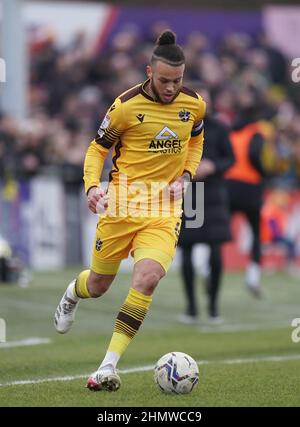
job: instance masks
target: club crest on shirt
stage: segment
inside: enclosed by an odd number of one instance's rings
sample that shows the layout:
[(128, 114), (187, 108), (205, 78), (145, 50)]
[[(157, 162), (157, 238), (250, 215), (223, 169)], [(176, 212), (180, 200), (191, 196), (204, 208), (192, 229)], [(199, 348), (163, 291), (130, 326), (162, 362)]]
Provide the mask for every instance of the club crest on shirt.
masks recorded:
[(175, 234), (175, 239), (176, 237), (175, 244), (175, 249), (177, 246), (180, 232), (181, 224), (180, 222), (177, 222), (174, 230)]
[(181, 110), (178, 114), (181, 121), (185, 122), (189, 121), (190, 116), (191, 114), (190, 112), (185, 110), (184, 108), (183, 110)]
[(95, 247), (96, 251), (100, 251), (102, 247), (103, 242), (102, 242), (100, 238), (98, 238), (97, 240), (96, 238)]

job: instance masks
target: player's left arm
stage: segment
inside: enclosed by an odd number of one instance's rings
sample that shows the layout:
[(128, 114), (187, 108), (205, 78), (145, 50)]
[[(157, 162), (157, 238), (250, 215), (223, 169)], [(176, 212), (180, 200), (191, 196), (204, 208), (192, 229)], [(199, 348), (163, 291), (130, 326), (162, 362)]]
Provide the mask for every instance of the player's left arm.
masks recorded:
[(191, 181), (196, 171), (201, 159), (203, 151), (204, 137), (204, 124), (203, 120), (205, 115), (206, 104), (200, 96), (199, 98), (199, 106), (197, 114), (191, 134), (191, 137), (188, 143), (188, 151), (186, 161), (184, 167), (183, 174), (174, 181), (169, 185), (169, 190), (170, 194), (174, 197), (174, 200), (181, 198), (184, 193), (186, 188), (185, 184)]
[(199, 107), (197, 116), (196, 116), (193, 128), (192, 127), (191, 137), (188, 144), (188, 152), (186, 160), (184, 167), (184, 171), (190, 175), (190, 179), (192, 179), (196, 171), (202, 157), (204, 140), (204, 121), (203, 121), (205, 114), (206, 104), (200, 96), (199, 99)]
[(191, 136), (189, 143), (189, 148), (186, 162), (184, 168), (183, 174), (175, 180), (169, 185), (169, 190), (170, 194), (174, 197), (174, 200), (181, 198), (185, 192), (187, 183), (191, 182), (195, 174), (200, 162), (202, 156), (203, 150), (204, 137), (203, 124), (203, 119), (201, 124), (202, 129), (200, 135)]

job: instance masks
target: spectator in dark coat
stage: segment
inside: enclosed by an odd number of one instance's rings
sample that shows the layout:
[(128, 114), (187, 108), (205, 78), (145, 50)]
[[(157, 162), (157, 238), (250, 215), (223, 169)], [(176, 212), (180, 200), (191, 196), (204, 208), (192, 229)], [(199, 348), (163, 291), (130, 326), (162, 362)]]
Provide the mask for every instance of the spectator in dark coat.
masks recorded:
[[(195, 269), (192, 260), (192, 253), (194, 245), (198, 243), (207, 243), (210, 249), (209, 263), (210, 273), (206, 280), (206, 286), (208, 298), (208, 312), (209, 320), (216, 323), (221, 321), (218, 309), (218, 299), (222, 270), (221, 244), (231, 239), (230, 226), (230, 217), (226, 187), (223, 178), (223, 174), (234, 162), (234, 157), (228, 134), (227, 128), (217, 119), (208, 116), (204, 122), (205, 142), (203, 156), (193, 181), (204, 181), (204, 225), (198, 229), (185, 227), (187, 218), (183, 217), (183, 223), (178, 245), (182, 248), (182, 275), (187, 306), (184, 315), (180, 316), (181, 321), (188, 323), (193, 323), (197, 321), (198, 309), (195, 294)], [(209, 110), (208, 93), (203, 90), (201, 94), (206, 101)], [(196, 197), (196, 184), (192, 183), (193, 198)], [(197, 187), (197, 191), (202, 190)]]

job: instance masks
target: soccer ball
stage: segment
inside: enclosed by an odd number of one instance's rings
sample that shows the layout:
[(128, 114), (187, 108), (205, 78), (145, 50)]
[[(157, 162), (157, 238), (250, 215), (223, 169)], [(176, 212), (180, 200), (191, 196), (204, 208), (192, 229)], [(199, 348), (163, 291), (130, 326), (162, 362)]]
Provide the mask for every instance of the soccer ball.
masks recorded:
[(199, 379), (199, 369), (194, 359), (190, 356), (181, 352), (172, 352), (166, 354), (159, 359), (154, 368), (154, 380), (161, 390), (166, 393), (186, 394), (191, 392), (197, 384)]

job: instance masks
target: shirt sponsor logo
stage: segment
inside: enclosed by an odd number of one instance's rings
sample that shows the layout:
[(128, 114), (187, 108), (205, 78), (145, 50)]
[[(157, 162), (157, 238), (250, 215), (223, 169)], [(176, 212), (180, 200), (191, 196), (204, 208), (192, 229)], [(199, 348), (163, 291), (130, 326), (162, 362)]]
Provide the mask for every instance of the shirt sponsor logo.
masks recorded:
[(178, 135), (169, 128), (166, 125), (151, 141), (148, 148), (148, 152), (154, 153), (169, 154), (179, 154), (182, 148), (181, 145), (181, 141), (178, 137)]
[(166, 126), (155, 136), (155, 139), (159, 140), (160, 139), (164, 140), (162, 139), (178, 138), (177, 134), (171, 130), (171, 129)]

